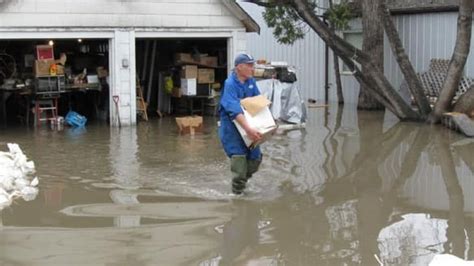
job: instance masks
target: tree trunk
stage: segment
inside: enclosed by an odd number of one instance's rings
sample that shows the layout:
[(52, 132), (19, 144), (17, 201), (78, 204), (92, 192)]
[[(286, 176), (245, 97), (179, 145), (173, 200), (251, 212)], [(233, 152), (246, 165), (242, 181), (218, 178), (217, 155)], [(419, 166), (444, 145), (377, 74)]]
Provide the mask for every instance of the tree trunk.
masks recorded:
[[(309, 5), (307, 0), (293, 0), (292, 6), (303, 20), (318, 34), (321, 39), (333, 49), (349, 68), (353, 69), (355, 72), (354, 76), (362, 85), (369, 89), (375, 98), (402, 120), (420, 120), (419, 114), (412, 110), (409, 105), (405, 102), (394, 88), (393, 88), (384, 75), (370, 60), (370, 56), (360, 50), (349, 44), (333, 33), (330, 30), (316, 15)], [(361, 72), (352, 60), (356, 61), (366, 68), (367, 71)], [(370, 83), (370, 88), (366, 86)]]
[(422, 85), (419, 79), (416, 74), (415, 70), (408, 57), (404, 49), (397, 30), (390, 16), (390, 11), (382, 0), (381, 7), (382, 12), (381, 14), (383, 25), (393, 52), (402, 72), (407, 83), (410, 91), (414, 98), (418, 107), (419, 111), (423, 118), (427, 118), (431, 110), (428, 100), (423, 91)]
[[(384, 54), (383, 53), (383, 30), (380, 13), (380, 0), (361, 0), (362, 8), (363, 43), (362, 48), (363, 52), (371, 55), (371, 61), (374, 66), (378, 68), (379, 71), (383, 73)], [(360, 85), (360, 89), (358, 105), (358, 109), (377, 110), (383, 109), (383, 107), (372, 95), (365, 86)], [(366, 72), (368, 69), (362, 64), (362, 71)]]
[[(340, 72), (339, 67), (340, 69), (339, 62), (339, 58), (335, 52), (333, 50), (334, 70), (335, 74), (336, 90), (337, 94), (338, 104), (344, 104), (344, 99), (342, 89), (342, 85)], [(329, 5), (331, 9), (333, 6), (333, 0), (329, 0)], [(332, 27), (330, 28), (333, 33), (335, 33), (335, 29), (333, 25), (329, 25)]]
[(339, 58), (333, 51), (334, 67), (335, 72), (336, 90), (337, 94), (338, 104), (344, 104), (344, 98), (342, 89), (342, 85), (340, 72), (339, 67), (340, 69), (339, 62)]
[(461, 0), (458, 19), (457, 34), (456, 44), (454, 50), (448, 69), (448, 71), (438, 100), (435, 105), (434, 110), (430, 115), (429, 122), (434, 123), (438, 123), (443, 113), (447, 112), (451, 105), (452, 100), (458, 87), (467, 58), (469, 54), (471, 37), (473, 2), (472, 0)]

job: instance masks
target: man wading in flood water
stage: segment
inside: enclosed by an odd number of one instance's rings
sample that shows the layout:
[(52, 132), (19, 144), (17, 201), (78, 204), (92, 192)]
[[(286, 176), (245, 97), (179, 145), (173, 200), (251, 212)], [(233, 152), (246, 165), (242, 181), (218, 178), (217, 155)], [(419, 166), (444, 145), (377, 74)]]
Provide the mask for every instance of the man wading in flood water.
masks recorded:
[(262, 155), (259, 146), (252, 149), (247, 147), (232, 120), (236, 120), (241, 126), (252, 141), (259, 141), (262, 137), (260, 133), (249, 126), (244, 116), (240, 101), (245, 98), (260, 95), (255, 79), (253, 77), (254, 65), (255, 61), (250, 55), (244, 54), (240, 54), (235, 59), (234, 64), (235, 68), (225, 82), (220, 102), (220, 121), (219, 136), (224, 149), (227, 155), (231, 160), (232, 184), (232, 190), (234, 194), (242, 194), (248, 180), (258, 169), (262, 160)]

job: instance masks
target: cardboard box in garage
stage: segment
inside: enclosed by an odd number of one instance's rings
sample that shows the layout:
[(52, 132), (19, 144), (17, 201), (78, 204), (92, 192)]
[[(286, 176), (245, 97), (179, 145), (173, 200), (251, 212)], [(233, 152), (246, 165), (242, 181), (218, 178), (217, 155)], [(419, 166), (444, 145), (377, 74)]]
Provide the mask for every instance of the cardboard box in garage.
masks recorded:
[(200, 64), (204, 65), (205, 66), (213, 67), (217, 67), (218, 63), (218, 59), (219, 58), (210, 56), (200, 57)]
[(186, 53), (176, 53), (175, 56), (175, 62), (178, 63), (193, 63), (194, 61), (194, 60), (191, 55), (192, 54)]
[(196, 79), (181, 79), (181, 90), (183, 95), (187, 95), (189, 96), (196, 95), (197, 91), (197, 86)]
[(214, 83), (215, 79), (215, 71), (214, 69), (206, 68), (199, 68), (198, 71), (197, 83), (200, 84)]
[(194, 79), (198, 78), (198, 70), (197, 66), (193, 65), (183, 65), (181, 69), (181, 78), (186, 79)]
[(46, 60), (35, 60), (34, 71), (36, 77), (45, 76), (50, 76), (50, 69), (52, 64), (57, 64), (57, 65), (56, 75), (63, 75), (64, 73), (64, 68), (63, 66), (58, 64), (56, 60), (48, 59)]
[(193, 57), (191, 54), (187, 53), (176, 53), (174, 57), (175, 61), (175, 64), (178, 64), (196, 65), (208, 67), (217, 67), (218, 62), (218, 58), (217, 57), (209, 56), (201, 56), (198, 58)]

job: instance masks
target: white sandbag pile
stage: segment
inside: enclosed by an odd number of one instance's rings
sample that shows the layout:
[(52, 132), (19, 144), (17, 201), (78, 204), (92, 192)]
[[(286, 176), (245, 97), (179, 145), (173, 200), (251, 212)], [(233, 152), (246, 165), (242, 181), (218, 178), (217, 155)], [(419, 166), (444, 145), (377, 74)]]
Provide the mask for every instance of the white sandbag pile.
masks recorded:
[(21, 197), (26, 201), (29, 201), (34, 199), (38, 193), (38, 178), (34, 177), (35, 171), (34, 161), (27, 161), (26, 157), (23, 153), (18, 144), (7, 143), (9, 152), (4, 152), (0, 151), (0, 211), (11, 204), (13, 199)]

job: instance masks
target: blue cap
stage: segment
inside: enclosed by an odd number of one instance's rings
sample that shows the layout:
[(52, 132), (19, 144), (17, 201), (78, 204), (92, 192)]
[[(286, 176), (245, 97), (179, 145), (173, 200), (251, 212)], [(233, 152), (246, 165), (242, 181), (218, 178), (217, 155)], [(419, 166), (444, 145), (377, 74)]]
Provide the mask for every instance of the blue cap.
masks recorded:
[(240, 54), (235, 58), (234, 65), (235, 66), (236, 66), (240, 64), (251, 64), (255, 63), (255, 61), (253, 57), (247, 54)]

